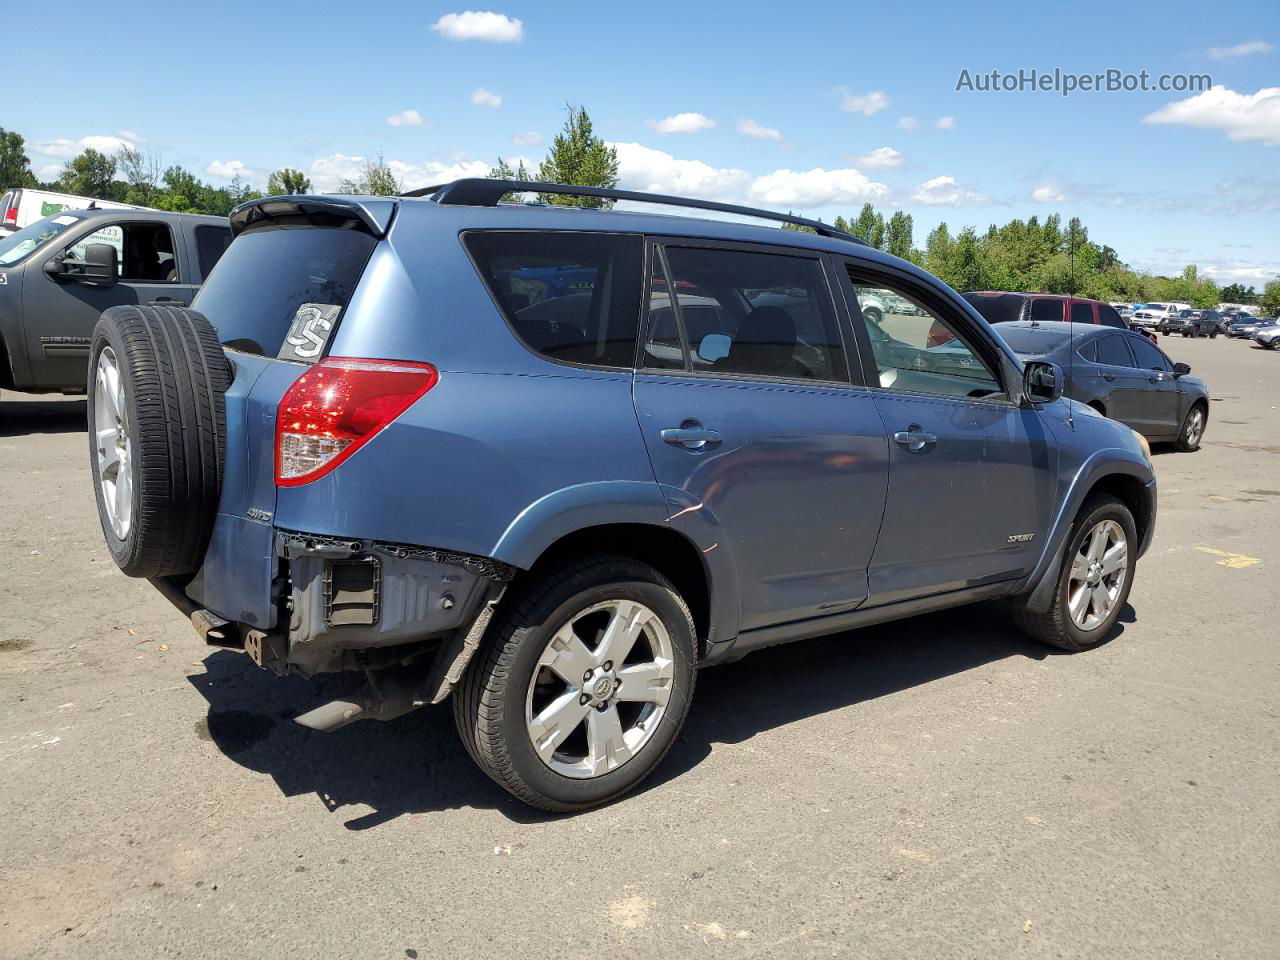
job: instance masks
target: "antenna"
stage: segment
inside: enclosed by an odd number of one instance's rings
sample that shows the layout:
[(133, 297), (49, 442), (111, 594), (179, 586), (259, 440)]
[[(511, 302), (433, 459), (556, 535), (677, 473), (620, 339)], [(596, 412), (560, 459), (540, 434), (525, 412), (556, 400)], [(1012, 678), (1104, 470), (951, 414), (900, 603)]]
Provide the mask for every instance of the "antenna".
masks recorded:
[(1069, 297), (1067, 309), (1069, 340), (1067, 382), (1064, 386), (1063, 395), (1066, 402), (1067, 412), (1067, 424), (1074, 431), (1073, 407), (1067, 391), (1073, 384), (1073, 361), (1075, 352), (1074, 341), (1074, 320), (1072, 316), (1072, 309), (1075, 296), (1074, 261), (1074, 252), (1075, 232), (1073, 228), (1073, 220), (1068, 221), (1069, 269)]

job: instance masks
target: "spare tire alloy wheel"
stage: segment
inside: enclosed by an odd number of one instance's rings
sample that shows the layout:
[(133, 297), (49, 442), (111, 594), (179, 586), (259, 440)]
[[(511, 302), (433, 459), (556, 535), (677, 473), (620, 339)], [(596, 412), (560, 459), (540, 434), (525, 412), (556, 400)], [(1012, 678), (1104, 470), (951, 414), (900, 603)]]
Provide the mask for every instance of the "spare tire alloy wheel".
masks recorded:
[(117, 359), (113, 350), (108, 345), (99, 354), (94, 382), (93, 435), (97, 459), (99, 483), (103, 506), (111, 529), (117, 539), (125, 541), (131, 528), (134, 496), (133, 454), (129, 431), (126, 396)]
[(103, 533), (113, 560), (126, 575), (149, 578), (190, 575), (201, 565), (218, 509), (225, 448), (225, 393), (231, 382), (231, 367), (212, 325), (201, 314), (184, 308), (155, 305), (122, 305), (103, 312), (91, 338), (87, 407), (90, 435), (90, 468)]
[[(619, 598), (594, 605), (577, 614), (554, 633), (544, 649), (528, 687), (525, 714), (527, 731), (538, 756), (552, 771), (570, 778), (592, 778), (617, 769), (642, 751), (658, 729), (669, 700), (674, 676), (674, 656), (670, 636), (658, 615), (641, 603)], [(599, 631), (599, 642), (590, 650), (581, 637)]]
[(1067, 589), (1067, 601), (1068, 611), (1075, 626), (1082, 631), (1089, 632), (1097, 629), (1108, 621), (1123, 595), (1127, 577), (1129, 544), (1124, 529), (1114, 519), (1104, 519), (1094, 525), (1084, 539), (1072, 560)]

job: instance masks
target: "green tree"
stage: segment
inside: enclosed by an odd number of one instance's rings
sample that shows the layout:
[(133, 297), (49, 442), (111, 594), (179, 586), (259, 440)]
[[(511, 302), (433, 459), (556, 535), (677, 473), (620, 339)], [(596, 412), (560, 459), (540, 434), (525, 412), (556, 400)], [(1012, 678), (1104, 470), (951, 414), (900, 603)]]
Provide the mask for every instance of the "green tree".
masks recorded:
[(942, 222), (927, 235), (924, 257), (924, 266), (926, 270), (941, 277), (948, 267), (951, 257), (954, 244), (946, 222)]
[(905, 259), (910, 259), (913, 245), (913, 216), (897, 210), (890, 218), (885, 230), (885, 248), (890, 254)]
[(1266, 283), (1261, 294), (1257, 296), (1257, 302), (1266, 316), (1280, 316), (1280, 275), (1278, 277)]
[(1247, 287), (1239, 283), (1234, 283), (1221, 288), (1222, 302), (1243, 304), (1250, 305), (1256, 303), (1258, 294), (1251, 286)]
[(38, 182), (30, 169), (29, 159), (25, 153), (25, 139), (21, 134), (0, 128), (0, 192), (13, 188), (35, 187)]
[(142, 151), (126, 145), (116, 155), (115, 160), (117, 173), (126, 186), (122, 202), (147, 207), (155, 206), (160, 193), (161, 163), (159, 155), (151, 151)]
[(384, 159), (380, 152), (375, 158), (365, 160), (363, 171), (357, 179), (345, 178), (341, 181), (337, 193), (344, 194), (379, 196), (397, 196), (402, 190), (399, 180)]
[[(539, 181), (574, 185), (609, 188), (616, 187), (618, 180), (618, 159), (616, 150), (594, 134), (593, 124), (582, 106), (566, 105), (567, 117), (563, 129), (554, 139), (545, 158), (539, 166), (538, 177)], [(539, 196), (539, 201), (547, 204), (599, 208), (612, 207), (613, 201), (600, 198), (545, 194)]]
[(271, 173), (268, 178), (267, 185), (267, 195), (276, 196), (306, 194), (312, 190), (312, 184), (309, 178), (301, 171), (293, 168), (285, 167)]
[(878, 213), (870, 203), (865, 203), (856, 219), (851, 225), (851, 232), (875, 248), (884, 249), (886, 225), (882, 214)]
[(173, 165), (166, 169), (162, 176), (163, 189), (157, 199), (157, 206), (162, 209), (175, 212), (202, 212), (197, 204), (200, 197), (202, 185), (190, 172), (179, 166)]
[(947, 275), (941, 277), (954, 289), (961, 292), (984, 289), (982, 257), (976, 232), (972, 227), (966, 227), (957, 238), (948, 262)]
[(108, 199), (116, 170), (116, 163), (114, 159), (92, 148), (88, 148), (78, 156), (67, 162), (58, 182), (59, 188), (66, 192), (81, 196)]

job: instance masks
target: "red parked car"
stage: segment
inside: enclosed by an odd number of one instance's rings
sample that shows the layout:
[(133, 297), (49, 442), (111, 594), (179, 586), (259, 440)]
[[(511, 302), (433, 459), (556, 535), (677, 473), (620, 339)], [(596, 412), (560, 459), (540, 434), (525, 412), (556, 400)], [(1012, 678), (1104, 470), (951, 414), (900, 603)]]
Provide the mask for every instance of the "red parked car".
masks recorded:
[(1042, 293), (1018, 293), (999, 291), (975, 291), (961, 294), (990, 323), (1018, 321), (1091, 323), (1125, 329), (1135, 329), (1154, 343), (1157, 339), (1154, 335), (1130, 326), (1110, 304), (1090, 299)]

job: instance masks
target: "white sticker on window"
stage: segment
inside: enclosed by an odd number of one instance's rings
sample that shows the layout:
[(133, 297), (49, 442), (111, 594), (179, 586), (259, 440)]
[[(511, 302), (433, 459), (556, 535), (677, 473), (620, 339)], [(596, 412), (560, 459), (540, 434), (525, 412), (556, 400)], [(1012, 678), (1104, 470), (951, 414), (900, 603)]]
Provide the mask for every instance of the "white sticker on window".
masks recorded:
[(313, 363), (318, 359), (335, 325), (341, 305), (305, 303), (298, 307), (288, 332), (278, 354), (278, 359), (300, 360)]

